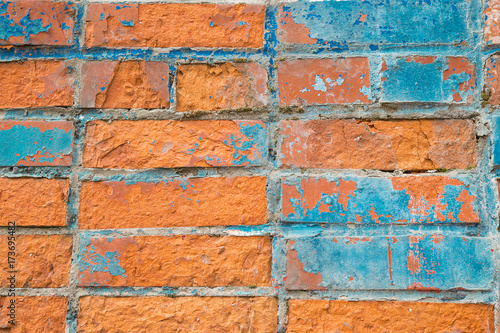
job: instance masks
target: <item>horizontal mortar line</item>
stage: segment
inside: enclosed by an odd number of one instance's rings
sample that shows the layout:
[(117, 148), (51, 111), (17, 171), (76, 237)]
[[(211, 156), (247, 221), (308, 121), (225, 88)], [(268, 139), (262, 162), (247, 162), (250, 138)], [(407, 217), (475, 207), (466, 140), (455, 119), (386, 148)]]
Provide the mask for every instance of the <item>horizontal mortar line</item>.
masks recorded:
[(212, 178), (234, 176), (264, 176), (272, 170), (272, 165), (266, 165), (264, 166), (254, 166), (214, 167), (202, 167), (168, 168), (127, 169), (116, 169), (94, 168), (79, 167), (73, 171), (80, 176), (79, 181), (90, 181), (96, 177), (100, 177), (104, 179), (116, 179), (131, 180), (138, 179), (164, 180), (171, 178), (180, 178), (184, 177), (197, 178)]
[[(149, 228), (105, 229), (79, 229), (77, 233), (81, 236), (84, 235), (87, 237), (122, 237), (145, 236), (161, 236), (190, 235), (228, 236), (249, 236), (245, 234), (245, 229), (255, 229), (246, 231), (252, 235), (272, 236), (276, 231), (277, 226), (272, 224), (262, 224), (260, 225), (244, 225), (203, 227), (205, 226), (181, 227)], [(241, 231), (237, 230), (239, 229), (244, 229)], [(237, 229), (235, 230), (227, 230), (230, 229)]]
[[(15, 288), (14, 291), (16, 296), (63, 296), (67, 297), (74, 293), (73, 288), (71, 287), (63, 287), (61, 288)], [(9, 288), (0, 288), (0, 297), (8, 296), (10, 292), (11, 292)]]
[[(23, 235), (66, 235), (71, 236), (75, 234), (75, 231), (69, 230), (67, 226), (61, 227), (36, 226), (35, 226), (16, 226), (14, 236)], [(9, 234), (9, 226), (0, 226), (0, 235), (5, 235)]]
[(93, 296), (166, 296), (172, 295), (179, 296), (226, 296), (230, 297), (239, 296), (268, 296), (275, 297), (275, 292), (273, 287), (257, 287), (253, 288), (245, 287), (180, 287), (176, 288), (168, 287), (128, 287), (124, 288), (116, 287), (86, 287), (78, 286), (75, 294), (79, 297), (92, 295)]

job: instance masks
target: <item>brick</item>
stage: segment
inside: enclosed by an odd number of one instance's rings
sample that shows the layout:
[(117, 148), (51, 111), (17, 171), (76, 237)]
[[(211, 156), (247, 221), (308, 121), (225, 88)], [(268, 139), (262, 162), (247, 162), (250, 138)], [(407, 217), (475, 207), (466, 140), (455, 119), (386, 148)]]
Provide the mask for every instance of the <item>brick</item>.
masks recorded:
[(67, 2), (41, 1), (6, 1), (1, 4), (0, 25), (0, 45), (56, 45), (63, 46), (73, 44), (74, 14), (75, 10), (73, 5)]
[(224, 109), (239, 109), (258, 108), (268, 105), (267, 92), (267, 73), (263, 66), (257, 63), (224, 63), (215, 65), (201, 64), (195, 64), (179, 65), (177, 72), (177, 111), (186, 111), (199, 110), (214, 111)]
[(109, 332), (137, 332), (141, 331), (154, 332), (269, 332), (277, 332), (277, 299), (268, 297), (118, 297), (84, 296), (80, 298), (79, 305), (77, 330), (79, 333), (104, 331)]
[(417, 290), (422, 291), (459, 290), (492, 290), (496, 270), (494, 262), (495, 257), (493, 240), (488, 238), (447, 236), (440, 234), (416, 234), (407, 236), (343, 237), (310, 237), (298, 238), (288, 241), (286, 288), (292, 290), (338, 289), (361, 290)]
[(60, 106), (69, 106), (73, 105), (74, 83), (72, 72), (66, 62), (53, 60), (32, 60), (34, 61), (16, 62), (0, 62), (0, 85), (2, 88), (0, 91), (0, 108), (18, 108), (37, 107)]
[(267, 130), (265, 124), (259, 121), (222, 120), (212, 121), (162, 121), (145, 120), (141, 121), (116, 121), (109, 123), (105, 121), (94, 121), (87, 124), (83, 158), (84, 167), (103, 168), (117, 168), (128, 169), (233, 166), (255, 166), (262, 165), (267, 158)]
[(17, 226), (65, 226), (69, 187), (69, 179), (45, 179), (23, 178), (0, 178), (0, 226), (7, 226), (9, 222), (15, 222)]
[(265, 10), (265, 6), (260, 5), (238, 4), (233, 5), (203, 4), (143, 4), (131, 3), (124, 5), (93, 3), (88, 6), (85, 46), (90, 47), (206, 47), (212, 48), (231, 47), (238, 47), (259, 48), (263, 46)]
[[(16, 296), (15, 298), (7, 297), (0, 297), (0, 330), (5, 330), (11, 333), (38, 332), (65, 332), (68, 301), (67, 297), (51, 296)], [(15, 300), (15, 325), (8, 324), (10, 311), (7, 307), (11, 304), (11, 300)]]
[(143, 108), (148, 109), (169, 107), (169, 65), (165, 62), (141, 61), (94, 61), (84, 63), (82, 67), (82, 79), (81, 106), (88, 108), (101, 108), (106, 109), (129, 108)]
[(494, 44), (500, 44), (500, 2), (497, 0), (487, 0), (487, 6), (484, 11), (486, 21), (484, 25), (484, 36), (485, 44), (489, 45)]
[(0, 166), (67, 166), (71, 165), (72, 157), (73, 135), (74, 129), (71, 122), (63, 121), (0, 121)]
[(282, 179), (282, 220), (292, 222), (350, 223), (361, 224), (378, 224), (393, 223), (397, 224), (418, 223), (479, 223), (477, 196), (477, 190), (474, 182), (467, 176), (452, 177), (438, 176), (370, 178), (343, 176), (344, 177), (312, 178), (300, 178), (290, 177)]
[(346, 49), (351, 46), (360, 45), (369, 45), (371, 49), (378, 49), (379, 45), (443, 44), (461, 43), (471, 37), (468, 26), (469, 20), (468, 16), (469, 10), (467, 0), (447, 0), (427, 2), (409, 2), (402, 0), (377, 0), (373, 1), (355, 0), (346, 2), (305, 2), (300, 1), (280, 5), (278, 11), (278, 26), (277, 37), (280, 42), (290, 44), (314, 44), (335, 48)]
[(489, 304), (464, 304), (442, 303), (375, 301), (355, 301), (305, 300), (292, 299), (288, 303), (288, 323), (286, 332), (315, 332), (319, 333), (338, 332), (423, 332), (495, 332), (494, 306)]
[(487, 102), (492, 105), (500, 105), (500, 73), (497, 66), (499, 56), (493, 55), (487, 59), (485, 63), (485, 71), (484, 75), (485, 85), (490, 91), (490, 94)]
[(111, 181), (101, 182), (82, 182), (80, 202), (79, 228), (86, 229), (145, 228), (232, 225), (254, 225), (266, 223), (267, 204), (266, 193), (266, 177), (220, 177), (214, 178), (210, 177), (154, 182), (139, 182), (128, 184), (124, 181), (116, 182)]
[(383, 59), (382, 70), (382, 95), (381, 102), (430, 102), (453, 103), (472, 103), (475, 86), (475, 66), (466, 57), (443, 57), (421, 56), (409, 56), (392, 58), (387, 57)]
[(351, 58), (321, 59), (308, 59), (290, 60), (278, 63), (278, 69), (279, 97), (280, 105), (336, 104), (359, 103), (370, 103), (371, 94), (370, 87), (369, 62), (367, 58), (361, 57), (355, 57)]
[(81, 241), (79, 269), (79, 286), (107, 286), (190, 287), (247, 286), (270, 286), (271, 258), (271, 242), (269, 237), (212, 237), (204, 235), (184, 236), (141, 236), (121, 238), (89, 238)]
[[(68, 286), (69, 280), (72, 245), (72, 237), (64, 235), (15, 235), (16, 279), (16, 288), (56, 288)], [(0, 235), (1, 244), (6, 244), (0, 248), (0, 261), (1, 267), (10, 267), (7, 263), (8, 257), (8, 235)], [(0, 287), (9, 287), (9, 273), (5, 270), (0, 270)]]
[(471, 120), (403, 120), (399, 121), (337, 120), (281, 121), (281, 135), (283, 139), (281, 146), (282, 164), (288, 167), (355, 169), (408, 170), (428, 170), (441, 168), (450, 169), (466, 169), (475, 165), (476, 161), (476, 140), (474, 124)]

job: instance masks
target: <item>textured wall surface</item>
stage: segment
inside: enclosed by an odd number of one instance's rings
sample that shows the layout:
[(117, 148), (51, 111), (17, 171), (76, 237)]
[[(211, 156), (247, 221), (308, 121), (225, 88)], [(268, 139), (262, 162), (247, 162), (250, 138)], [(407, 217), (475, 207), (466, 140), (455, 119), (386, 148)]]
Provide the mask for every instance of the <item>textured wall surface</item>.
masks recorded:
[[(166, 1), (90, 0), (60, 1), (0, 0), (0, 332), (272, 332), (276, 333), (389, 332), (499, 332), (500, 62), (500, 0), (380, 0), (318, 1), (252, 0)], [(8, 241), (15, 235), (15, 249)]]

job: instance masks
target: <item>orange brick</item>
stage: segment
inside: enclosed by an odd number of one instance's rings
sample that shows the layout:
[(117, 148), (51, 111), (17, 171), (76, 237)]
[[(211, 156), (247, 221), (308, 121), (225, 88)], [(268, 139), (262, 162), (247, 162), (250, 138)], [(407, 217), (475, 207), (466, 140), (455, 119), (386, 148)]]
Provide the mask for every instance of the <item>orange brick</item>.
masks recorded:
[(267, 157), (267, 130), (261, 121), (231, 121), (227, 120), (203, 121), (192, 121), (144, 120), (142, 121), (116, 121), (109, 123), (105, 121), (94, 121), (87, 124), (83, 158), (84, 167), (133, 169), (156, 168), (200, 167), (227, 166), (240, 166), (261, 165)]
[[(51, 296), (18, 296), (13, 298), (9, 297), (0, 297), (0, 331), (5, 331), (11, 333), (40, 332), (48, 332), (61, 333), (65, 332), (66, 320), (68, 301), (67, 297)], [(11, 303), (12, 298), (15, 302), (15, 326), (9, 324), (10, 316), (10, 309), (7, 308)]]
[(153, 287), (169, 286), (173, 287), (190, 286), (204, 286), (208, 287), (227, 286), (270, 286), (271, 258), (271, 240), (267, 237), (212, 237), (204, 235), (184, 236), (141, 236), (122, 238), (93, 238), (83, 243), (80, 251), (79, 286), (86, 286), (96, 285), (101, 286), (148, 286)]
[[(68, 286), (69, 280), (72, 244), (72, 237), (63, 235), (15, 235), (15, 253), (16, 261), (15, 270), (17, 270), (16, 277), (16, 288), (55, 288)], [(0, 249), (0, 267), (8, 268), (8, 250), (7, 246), (10, 235), (0, 235), (0, 244), (4, 244)], [(9, 287), (10, 285), (8, 280), (9, 274), (6, 269), (0, 270), (0, 287)]]
[(221, 47), (241, 47), (258, 48), (263, 46), (265, 10), (265, 6), (259, 5), (237, 4), (233, 5), (203, 4), (130, 4), (124, 5), (95, 3), (88, 6), (85, 46), (90, 47)]
[(15, 222), (17, 226), (62, 226), (66, 225), (66, 215), (69, 186), (69, 180), (65, 179), (46, 179), (24, 178), (0, 178), (0, 226), (6, 226), (10, 222)]
[(289, 300), (288, 324), (286, 332), (292, 333), (305, 332), (315, 332), (319, 333), (328, 332), (430, 332), (494, 332), (495, 317), (493, 305), (483, 304), (464, 304), (409, 302), (386, 302), (364, 301), (353, 302), (345, 301), (313, 300)]
[(318, 168), (402, 170), (428, 170), (441, 168), (452, 169), (464, 169), (474, 166), (476, 162), (476, 140), (474, 124), (471, 120), (410, 120), (398, 121), (332, 120), (313, 120), (309, 121), (283, 121), (281, 133), (283, 140), (281, 151), (283, 155), (281, 161), (286, 166)]
[(77, 330), (80, 333), (91, 332), (277, 332), (277, 299), (268, 297), (118, 297), (84, 296), (79, 299), (78, 325)]
[(484, 37), (486, 45), (493, 44), (500, 44), (500, 1), (496, 0), (490, 0), (487, 2), (487, 6), (484, 12), (486, 20), (484, 27)]
[(177, 111), (181, 111), (202, 110), (211, 111), (223, 109), (256, 108), (267, 105), (267, 73), (263, 67), (256, 63), (225, 63), (212, 66), (205, 64), (182, 65), (178, 67), (177, 84)]
[(214, 177), (151, 183), (143, 182), (128, 185), (124, 182), (83, 182), (81, 188), (79, 226), (83, 229), (147, 228), (160, 227), (213, 226), (220, 225), (251, 225), (262, 224), (266, 222), (267, 203), (266, 196), (266, 177), (240, 177), (228, 178)]
[(143, 108), (147, 109), (158, 108), (169, 108), (169, 92), (168, 88), (169, 76), (169, 64), (164, 62), (142, 61), (93, 61), (84, 63), (82, 67), (82, 90), (80, 103), (82, 107), (93, 108), (113, 109), (120, 108)]
[(34, 60), (36, 61), (14, 62), (0, 62), (0, 85), (2, 88), (0, 91), (0, 108), (15, 108), (36, 107), (59, 106), (71, 106), (73, 103), (73, 95), (74, 91), (72, 75), (65, 62), (52, 60)]

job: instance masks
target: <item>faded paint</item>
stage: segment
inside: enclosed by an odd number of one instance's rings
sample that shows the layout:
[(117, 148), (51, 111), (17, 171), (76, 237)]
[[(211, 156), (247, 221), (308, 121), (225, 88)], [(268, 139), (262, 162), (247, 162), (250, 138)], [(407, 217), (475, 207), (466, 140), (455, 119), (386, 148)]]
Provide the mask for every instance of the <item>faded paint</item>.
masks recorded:
[(163, 168), (185, 167), (256, 166), (261, 165), (267, 158), (267, 130), (263, 122), (257, 121), (166, 121), (155, 121), (151, 120), (133, 121), (122, 120), (109, 123), (104, 121), (95, 121), (88, 124), (86, 134), (83, 156), (83, 163), (84, 167), (135, 169), (164, 167)]
[(44, 121), (0, 121), (0, 166), (55, 166), (59, 165), (63, 166), (67, 166), (71, 165), (72, 157), (73, 124), (71, 122), (61, 121), (48, 122)]
[(468, 176), (453, 178), (439, 176), (421, 177), (414, 177), (366, 178), (345, 176), (340, 178), (301, 178), (282, 178), (282, 220), (290, 222), (368, 223), (479, 223), (478, 208), (476, 201), (477, 193), (476, 187)]
[(85, 62), (82, 67), (82, 88), (80, 106), (88, 108), (101, 108), (105, 109), (128, 108), (143, 108), (147, 109), (158, 108), (168, 108), (170, 104), (168, 87), (169, 77), (169, 68), (168, 63), (164, 62), (126, 61), (121, 62), (117, 61), (93, 61), (89, 62)]
[[(492, 288), (495, 275), (493, 245), (492, 239), (481, 238), (445, 236), (437, 243), (431, 235), (420, 235), (417, 242), (414, 236), (395, 236), (396, 244), (391, 237), (377, 236), (362, 242), (353, 242), (347, 237), (335, 237), (337, 242), (332, 241), (332, 237), (312, 237), (292, 238), (286, 260), (299, 260), (305, 272), (316, 272), (322, 279), (319, 287), (334, 289), (367, 290), (400, 289), (413, 289), (425, 291), (435, 291), (461, 288), (465, 290), (488, 290)], [(300, 280), (299, 274), (293, 283), (288, 283), (287, 288), (291, 290), (302, 289), (319, 289)], [(292, 255), (290, 250), (297, 251)], [(293, 259), (296, 254), (297, 259)]]
[(279, 100), (281, 105), (339, 104), (354, 103), (371, 103), (369, 65), (368, 58), (360, 57), (354, 57), (352, 58), (318, 59), (310, 59), (290, 60), (278, 63)]
[(484, 11), (485, 17), (486, 19), (484, 25), (484, 40), (487, 45), (494, 44), (500, 44), (500, 1), (496, 0), (487, 0), (487, 6)]
[(233, 5), (203, 4), (143, 4), (131, 3), (126, 6), (119, 6), (109, 3), (91, 3), (88, 7), (85, 46), (90, 47), (232, 47), (243, 47), (258, 48), (263, 46), (265, 7), (261, 5), (237, 4)]
[(283, 139), (281, 146), (281, 161), (284, 166), (291, 167), (346, 169), (415, 170), (429, 170), (441, 168), (452, 169), (468, 169), (476, 164), (476, 141), (474, 124), (471, 120), (450, 119), (446, 120), (398, 120), (394, 121), (362, 120), (327, 120), (281, 121), (281, 135)]
[(487, 59), (486, 58), (485, 66), (484, 79), (486, 87), (488, 88), (490, 92), (488, 96), (487, 102), (492, 105), (500, 105), (500, 73), (498, 70), (498, 61), (499, 55), (493, 55)]

